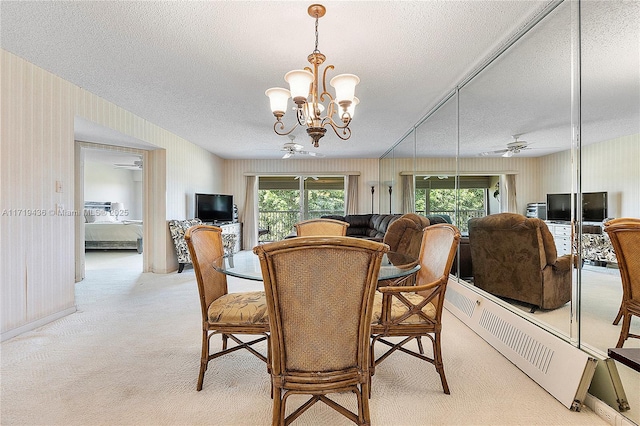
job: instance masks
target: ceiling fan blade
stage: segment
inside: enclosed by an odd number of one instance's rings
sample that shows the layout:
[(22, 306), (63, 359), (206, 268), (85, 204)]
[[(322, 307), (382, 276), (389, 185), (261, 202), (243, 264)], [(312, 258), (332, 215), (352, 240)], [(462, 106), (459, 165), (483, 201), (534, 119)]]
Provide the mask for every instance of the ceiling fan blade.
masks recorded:
[(308, 155), (320, 158), (325, 156), (325, 155), (321, 153), (311, 152), (307, 152)]
[(291, 152), (287, 152), (283, 155), (282, 159), (287, 159), (291, 157), (292, 155), (292, 153)]
[(507, 149), (501, 149), (503, 150), (490, 151), (486, 152), (482, 152), (478, 155), (483, 156), (494, 155), (499, 154), (503, 154), (510, 151)]

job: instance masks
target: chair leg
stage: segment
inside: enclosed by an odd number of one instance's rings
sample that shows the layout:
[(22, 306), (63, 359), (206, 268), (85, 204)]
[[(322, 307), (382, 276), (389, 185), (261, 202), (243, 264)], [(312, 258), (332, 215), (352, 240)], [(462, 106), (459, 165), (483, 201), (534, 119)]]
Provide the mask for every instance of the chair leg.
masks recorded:
[(618, 325), (619, 322), (623, 315), (622, 308), (622, 306), (621, 306), (613, 322), (613, 325)]
[(623, 321), (621, 330), (618, 342), (617, 343), (616, 348), (622, 348), (625, 340), (628, 338), (629, 334), (631, 318), (631, 313), (630, 315), (628, 312), (624, 314), (622, 321)]
[(228, 335), (226, 334), (222, 334), (222, 349), (223, 351), (227, 349)]
[(184, 270), (185, 264), (186, 263), (179, 263), (178, 273), (180, 273)]
[(443, 388), (445, 394), (450, 394), (449, 388), (447, 382), (445, 375), (442, 357), (441, 350), (441, 343), (440, 332), (435, 332), (435, 338), (433, 342), (434, 350), (434, 363), (437, 370), (440, 376)]
[(285, 426), (285, 420), (284, 416), (285, 412), (285, 405), (282, 396), (282, 392), (280, 388), (276, 388), (275, 391), (273, 401), (272, 424), (274, 426)]
[(209, 350), (209, 344), (208, 331), (203, 329), (202, 349), (200, 365), (200, 370), (197, 385), (197, 391), (202, 391), (204, 376), (208, 366)]
[(423, 355), (424, 355), (424, 351), (421, 339), (421, 336), (416, 336), (416, 340), (418, 345), (419, 353)]
[(364, 382), (361, 386), (359, 394), (357, 395), (358, 399), (359, 420), (361, 421), (363, 425), (367, 425), (367, 426), (371, 424), (370, 415), (369, 403), (368, 401), (370, 393), (370, 381), (371, 377), (369, 374), (369, 379)]

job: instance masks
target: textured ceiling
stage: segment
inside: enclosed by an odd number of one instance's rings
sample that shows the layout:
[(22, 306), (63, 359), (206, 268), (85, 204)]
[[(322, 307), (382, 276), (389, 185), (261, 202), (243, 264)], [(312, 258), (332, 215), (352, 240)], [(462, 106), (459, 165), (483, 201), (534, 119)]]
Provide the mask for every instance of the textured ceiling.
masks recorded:
[[(22, 2), (0, 1), (1, 47), (224, 158), (281, 158), (280, 146), (289, 139), (275, 135), (265, 89), (284, 85), (284, 73), (307, 66), (306, 57), (314, 48), (314, 20), (307, 15), (308, 2), (179, 1), (173, 2), (137, 1)], [(548, 4), (544, 1), (378, 1), (324, 2), (328, 12), (319, 22), (319, 49), (335, 67), (335, 73), (355, 73), (362, 79), (355, 92), (361, 101), (352, 123), (353, 136), (345, 143), (329, 131), (316, 150), (330, 158), (377, 158), (403, 137), (416, 123), (490, 54)], [(460, 99), (462, 155), (476, 156), (483, 151), (503, 148), (518, 133), (535, 147), (522, 155), (544, 154), (561, 148), (559, 140), (566, 141), (567, 110), (570, 106), (570, 7), (567, 1), (513, 47), (513, 52), (498, 60), (463, 89)], [(585, 124), (598, 122), (590, 134), (591, 141), (638, 132), (639, 58), (639, 2), (592, 2), (584, 2), (583, 54), (589, 73), (583, 76), (583, 98), (603, 107), (584, 110)], [(416, 133), (431, 156), (452, 156), (450, 127), (455, 109), (447, 105)], [(108, 142), (126, 138), (82, 120), (76, 121), (77, 136), (83, 140)], [(313, 149), (302, 130), (295, 141)], [(291, 112), (284, 119), (289, 124), (293, 118)]]

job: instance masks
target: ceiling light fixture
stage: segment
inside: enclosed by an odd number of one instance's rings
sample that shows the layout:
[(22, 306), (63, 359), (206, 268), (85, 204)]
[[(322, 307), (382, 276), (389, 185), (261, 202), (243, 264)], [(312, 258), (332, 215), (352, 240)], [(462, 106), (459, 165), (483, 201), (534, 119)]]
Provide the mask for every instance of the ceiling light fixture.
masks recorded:
[[(314, 4), (308, 7), (308, 14), (315, 19), (315, 49), (307, 58), (312, 67), (306, 67), (302, 70), (294, 70), (287, 73), (284, 78), (289, 84), (289, 90), (282, 88), (269, 88), (265, 93), (270, 99), (271, 110), (276, 118), (274, 125), (274, 131), (279, 135), (288, 135), (299, 125), (304, 125), (313, 142), (314, 147), (319, 147), (318, 141), (326, 134), (326, 125), (331, 126), (338, 137), (344, 140), (350, 139), (351, 133), (349, 126), (353, 117), (355, 106), (360, 102), (355, 96), (355, 87), (360, 81), (356, 75), (350, 74), (337, 75), (331, 79), (330, 84), (335, 90), (335, 98), (326, 89), (326, 75), (328, 70), (334, 69), (334, 65), (327, 65), (322, 75), (322, 93), (319, 87), (319, 68), (324, 62), (326, 58), (318, 49), (318, 20), (325, 15), (326, 9), (323, 5)], [(284, 131), (285, 126), (282, 120), (287, 108), (287, 104), (290, 96), (296, 105), (297, 121), (290, 130)], [(334, 114), (338, 116), (340, 120), (334, 121)], [(323, 111), (327, 112), (326, 116), (322, 116)], [(326, 107), (323, 102), (327, 103)]]

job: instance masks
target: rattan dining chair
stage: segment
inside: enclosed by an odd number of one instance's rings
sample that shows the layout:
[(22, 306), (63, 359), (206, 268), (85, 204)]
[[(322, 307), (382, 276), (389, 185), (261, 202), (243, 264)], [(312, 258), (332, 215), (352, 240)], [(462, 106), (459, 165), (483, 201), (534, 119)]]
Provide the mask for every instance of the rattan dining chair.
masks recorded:
[[(255, 247), (254, 252), (259, 256), (263, 277), (271, 327), (270, 342), (270, 359), (273, 396), (273, 425), (288, 425), (319, 400), (357, 424), (370, 424), (369, 403), (369, 341), (373, 300), (382, 258), (388, 247), (381, 243), (355, 238), (314, 236), (288, 239)], [(329, 398), (328, 393), (354, 392), (357, 399), (357, 414)], [(285, 410), (288, 397), (295, 394), (311, 395), (307, 401), (287, 416)]]
[[(460, 239), (460, 231), (452, 224), (435, 224), (424, 229), (419, 258), (420, 268), (417, 273), (414, 286), (393, 286), (379, 287), (375, 297), (372, 322), (371, 361), (371, 375), (375, 374), (375, 368), (394, 352), (398, 350), (433, 364), (440, 376), (444, 393), (450, 394), (444, 371), (441, 348), (442, 313), (446, 288), (452, 264)], [(432, 356), (425, 355), (421, 339), (424, 335), (431, 340), (433, 351)], [(375, 352), (375, 345), (378, 341), (391, 347), (376, 359)], [(418, 348), (418, 352), (405, 347), (415, 338)], [(400, 342), (391, 342), (385, 337), (405, 337)]]
[(346, 230), (349, 225), (347, 222), (326, 218), (318, 218), (316, 219), (311, 219), (299, 222), (295, 224), (296, 234), (298, 237), (305, 236), (346, 236)]
[[(188, 229), (184, 236), (190, 253), (198, 287), (202, 317), (202, 347), (200, 369), (197, 385), (198, 392), (202, 389), (204, 376), (210, 360), (240, 349), (246, 349), (267, 363), (267, 358), (251, 346), (266, 339), (268, 343), (269, 326), (267, 308), (264, 292), (260, 291), (232, 293), (228, 293), (226, 275), (214, 269), (214, 260), (224, 255), (224, 250), (220, 228), (215, 226), (197, 225)], [(222, 351), (210, 353), (210, 342), (212, 335), (222, 334)], [(251, 335), (258, 336), (249, 341), (243, 341), (235, 335)], [(237, 344), (232, 347), (227, 346), (229, 338)]]
[(630, 333), (631, 316), (640, 317), (640, 219), (634, 218), (619, 218), (604, 223), (604, 230), (609, 236), (615, 252), (622, 283), (623, 292), (621, 305), (614, 324), (618, 323), (619, 319), (622, 318), (622, 327), (616, 347), (620, 349), (628, 338), (640, 338), (640, 335)]

